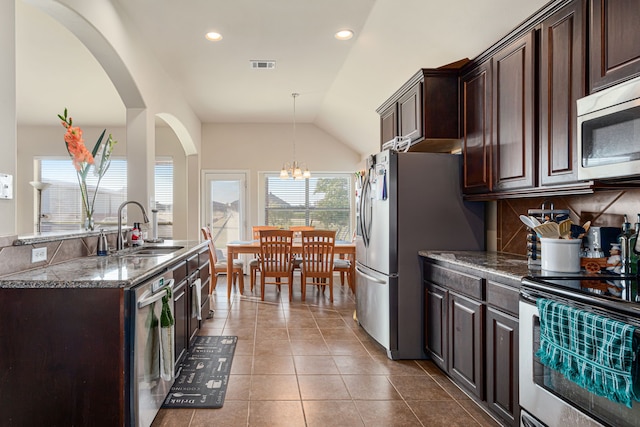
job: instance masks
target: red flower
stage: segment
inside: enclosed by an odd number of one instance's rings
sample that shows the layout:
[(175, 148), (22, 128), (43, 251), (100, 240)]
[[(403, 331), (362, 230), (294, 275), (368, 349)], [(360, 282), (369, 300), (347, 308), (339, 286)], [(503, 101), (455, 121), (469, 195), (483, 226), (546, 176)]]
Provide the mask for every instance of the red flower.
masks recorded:
[(81, 128), (68, 125), (63, 122), (63, 124), (67, 129), (64, 139), (76, 170), (80, 170), (83, 162), (90, 164), (94, 164), (94, 159), (92, 155), (85, 146), (82, 136), (82, 132)]

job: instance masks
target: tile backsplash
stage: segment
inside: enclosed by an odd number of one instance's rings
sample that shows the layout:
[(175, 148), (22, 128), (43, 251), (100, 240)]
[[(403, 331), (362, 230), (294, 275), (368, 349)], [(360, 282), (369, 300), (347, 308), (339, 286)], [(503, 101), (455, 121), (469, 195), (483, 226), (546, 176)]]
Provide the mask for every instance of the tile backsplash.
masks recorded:
[(527, 213), (529, 209), (540, 209), (544, 202), (548, 210), (553, 202), (554, 209), (569, 209), (572, 222), (581, 225), (590, 220), (592, 226), (621, 227), (625, 213), (632, 226), (636, 221), (637, 214), (640, 213), (640, 189), (614, 191), (612, 190), (598, 192), (594, 194), (585, 195), (563, 196), (544, 198), (506, 199), (497, 202), (497, 251), (515, 254), (526, 255), (526, 228), (519, 219), (519, 215)]
[[(0, 276), (41, 267), (95, 254), (96, 251), (98, 236), (85, 236), (76, 238), (52, 241), (40, 243), (21, 245), (13, 245), (9, 242), (3, 242), (8, 246), (0, 246)], [(31, 263), (31, 249), (47, 247), (47, 257), (46, 261)], [(116, 233), (106, 233), (109, 247), (115, 246)]]

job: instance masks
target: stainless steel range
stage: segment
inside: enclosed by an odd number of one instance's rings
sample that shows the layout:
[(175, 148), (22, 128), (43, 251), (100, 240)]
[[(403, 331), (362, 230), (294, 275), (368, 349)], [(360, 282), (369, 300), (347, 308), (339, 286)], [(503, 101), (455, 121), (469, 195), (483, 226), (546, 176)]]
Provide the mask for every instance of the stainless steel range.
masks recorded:
[[(591, 312), (635, 326), (634, 340), (640, 340), (640, 303), (638, 303), (638, 277), (604, 276), (600, 275), (588, 276), (577, 274), (559, 277), (526, 277), (522, 282), (520, 305), (520, 341), (519, 345), (520, 361), (519, 388), (521, 411), (521, 426), (531, 427), (550, 426), (606, 426), (625, 427), (638, 426), (640, 421), (640, 402), (634, 401), (631, 408), (595, 394), (567, 379), (561, 373), (542, 364), (536, 354), (540, 346), (540, 314), (535, 302), (541, 298), (552, 300), (573, 307)], [(578, 339), (585, 334), (583, 330), (574, 330)], [(637, 361), (640, 355), (636, 347), (635, 357)]]

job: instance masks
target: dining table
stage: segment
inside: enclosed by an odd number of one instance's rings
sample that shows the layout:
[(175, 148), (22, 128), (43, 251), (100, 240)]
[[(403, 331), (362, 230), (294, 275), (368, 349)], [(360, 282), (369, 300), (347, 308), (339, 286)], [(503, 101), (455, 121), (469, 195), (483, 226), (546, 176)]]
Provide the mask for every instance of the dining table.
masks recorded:
[[(236, 259), (241, 254), (256, 254), (260, 253), (260, 244), (259, 240), (250, 240), (246, 241), (232, 241), (227, 244), (227, 295), (230, 300), (233, 283), (233, 263), (231, 260)], [(355, 284), (353, 281), (355, 278), (355, 264), (356, 246), (355, 242), (348, 241), (336, 240), (334, 250), (334, 254), (347, 259), (351, 260), (350, 265), (350, 276), (353, 280), (348, 280), (351, 291), (355, 293)], [(298, 239), (294, 239), (292, 246), (292, 250), (293, 254), (302, 254), (302, 242)], [(244, 289), (240, 289), (241, 294), (243, 294)]]

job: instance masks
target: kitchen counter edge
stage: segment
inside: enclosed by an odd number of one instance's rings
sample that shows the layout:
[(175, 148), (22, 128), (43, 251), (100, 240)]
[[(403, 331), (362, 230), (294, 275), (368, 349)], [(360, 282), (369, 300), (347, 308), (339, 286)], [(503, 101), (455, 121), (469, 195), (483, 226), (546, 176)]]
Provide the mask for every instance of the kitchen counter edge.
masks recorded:
[(149, 257), (124, 256), (132, 249), (125, 249), (123, 254), (111, 254), (107, 256), (91, 256), (78, 258), (61, 263), (15, 273), (0, 277), (0, 289), (23, 288), (43, 289), (54, 288), (130, 288), (166, 271), (169, 267), (203, 251), (207, 246), (207, 241), (203, 242), (183, 240), (168, 240), (161, 244), (152, 246), (156, 247), (169, 246), (184, 246), (169, 255)]
[(465, 272), (472, 273), (485, 273), (482, 275), (495, 276), (519, 283), (522, 278), (529, 275), (541, 273), (539, 269), (529, 268), (527, 257), (519, 255), (505, 253), (485, 251), (445, 251), (419, 250), (418, 255), (440, 265)]

